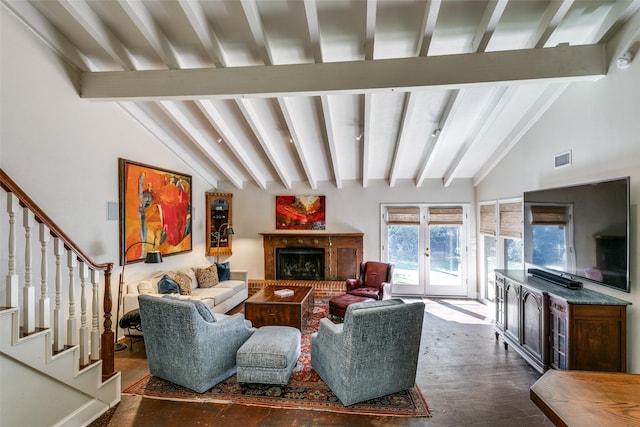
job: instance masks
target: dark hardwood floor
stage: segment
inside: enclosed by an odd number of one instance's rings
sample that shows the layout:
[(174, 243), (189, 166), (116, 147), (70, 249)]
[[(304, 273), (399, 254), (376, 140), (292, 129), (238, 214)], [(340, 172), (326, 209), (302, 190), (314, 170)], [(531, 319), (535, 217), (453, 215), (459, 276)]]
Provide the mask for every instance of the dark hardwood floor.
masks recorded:
[[(287, 410), (222, 404), (173, 402), (124, 395), (118, 405), (93, 423), (92, 427), (112, 426), (116, 427), (175, 426), (197, 425), (202, 426), (226, 425), (249, 426), (493, 426), (549, 426), (553, 425), (529, 399), (529, 387), (541, 376), (511, 349), (505, 350), (502, 341), (496, 341), (491, 316), (493, 307), (469, 300), (441, 299), (425, 299), (426, 308), (421, 345), (421, 352), (416, 381), (428, 403), (432, 414), (432, 418), (415, 418), (359, 416), (308, 410)], [(122, 372), (122, 389), (148, 373), (143, 341), (134, 344), (132, 352), (126, 350), (116, 354), (116, 369)]]

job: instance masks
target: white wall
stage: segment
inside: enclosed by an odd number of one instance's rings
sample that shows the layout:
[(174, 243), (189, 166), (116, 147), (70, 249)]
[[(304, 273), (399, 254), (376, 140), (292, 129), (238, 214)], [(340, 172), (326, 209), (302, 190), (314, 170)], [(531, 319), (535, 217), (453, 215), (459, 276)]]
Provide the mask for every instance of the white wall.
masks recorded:
[[(639, 270), (640, 266), (638, 208), (640, 201), (640, 61), (638, 49), (640, 42), (640, 33), (638, 26), (640, 16), (637, 12), (632, 38), (625, 40), (612, 40), (611, 56), (630, 48), (635, 50), (636, 57), (629, 69), (621, 70), (612, 65), (606, 77), (594, 83), (580, 83), (571, 85), (516, 146), (477, 188), (477, 200), (482, 201), (521, 195), (525, 191), (627, 176), (631, 177), (631, 244), (630, 253), (631, 275), (631, 294), (596, 285), (585, 284), (589, 288), (631, 302), (628, 311), (627, 323), (628, 331), (628, 372), (640, 373), (640, 295)], [(573, 166), (553, 170), (553, 155), (572, 150)]]

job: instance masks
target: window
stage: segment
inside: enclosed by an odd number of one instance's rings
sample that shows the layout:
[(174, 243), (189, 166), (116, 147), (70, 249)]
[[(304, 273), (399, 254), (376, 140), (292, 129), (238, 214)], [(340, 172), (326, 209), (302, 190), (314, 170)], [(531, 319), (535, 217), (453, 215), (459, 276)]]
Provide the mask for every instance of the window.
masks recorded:
[(485, 203), (480, 205), (480, 232), (482, 236), (482, 243), (480, 247), (481, 250), (482, 268), (480, 275), (482, 281), (481, 286), (484, 291), (483, 295), (488, 301), (493, 301), (495, 297), (495, 275), (494, 271), (497, 267), (496, 236), (496, 202)]
[(523, 261), (522, 244), (522, 225), (523, 213), (522, 204), (519, 200), (518, 202), (500, 202), (499, 207), (499, 238), (501, 242), (501, 248), (502, 252), (501, 259), (501, 268), (512, 269), (521, 269)]

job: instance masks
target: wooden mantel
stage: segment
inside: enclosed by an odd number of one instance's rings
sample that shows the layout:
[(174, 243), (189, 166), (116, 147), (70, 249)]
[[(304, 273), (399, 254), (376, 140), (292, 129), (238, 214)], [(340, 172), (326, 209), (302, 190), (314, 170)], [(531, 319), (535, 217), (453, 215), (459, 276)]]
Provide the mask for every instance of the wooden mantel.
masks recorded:
[(260, 233), (263, 237), (265, 276), (265, 280), (274, 280), (276, 273), (276, 248), (298, 247), (313, 248), (323, 248), (325, 252), (325, 280), (344, 280), (357, 277), (359, 266), (363, 259), (363, 233), (341, 233), (311, 232), (307, 233), (297, 232), (281, 232), (277, 233)]

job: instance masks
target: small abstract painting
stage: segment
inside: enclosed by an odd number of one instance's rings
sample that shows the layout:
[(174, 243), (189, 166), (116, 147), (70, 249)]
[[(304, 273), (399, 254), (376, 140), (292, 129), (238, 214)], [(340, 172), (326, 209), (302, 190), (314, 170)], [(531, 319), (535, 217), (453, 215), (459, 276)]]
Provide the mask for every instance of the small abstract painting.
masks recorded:
[(120, 232), (120, 259), (121, 265), (142, 261), (145, 257), (148, 250), (158, 249), (164, 257), (192, 250), (192, 176), (123, 159), (119, 159), (119, 176)]
[(276, 196), (276, 229), (295, 230), (325, 230), (325, 196), (309, 195), (293, 195), (291, 196)]

